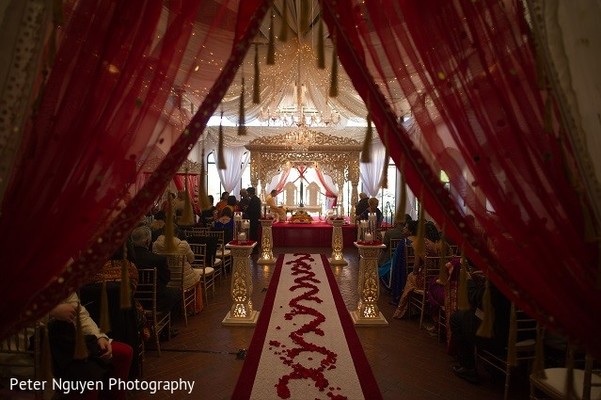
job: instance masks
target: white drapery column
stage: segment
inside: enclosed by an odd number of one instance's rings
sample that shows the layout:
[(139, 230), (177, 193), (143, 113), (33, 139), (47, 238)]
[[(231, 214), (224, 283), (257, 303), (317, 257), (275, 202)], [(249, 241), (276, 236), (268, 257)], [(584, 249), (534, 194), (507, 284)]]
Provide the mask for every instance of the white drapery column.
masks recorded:
[(363, 191), (370, 197), (376, 197), (380, 187), (380, 182), (381, 182), (383, 166), (386, 160), (385, 155), (385, 147), (381, 144), (373, 144), (372, 146), (371, 163), (360, 163), (360, 177), (363, 184)]

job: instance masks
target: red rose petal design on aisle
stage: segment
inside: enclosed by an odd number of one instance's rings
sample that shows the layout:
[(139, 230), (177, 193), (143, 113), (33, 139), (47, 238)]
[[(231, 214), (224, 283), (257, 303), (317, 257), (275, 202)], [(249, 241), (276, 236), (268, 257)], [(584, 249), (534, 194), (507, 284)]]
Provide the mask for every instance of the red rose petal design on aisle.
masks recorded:
[[(292, 292), (296, 292), (300, 294), (289, 301), (290, 311), (285, 314), (285, 320), (291, 320), (299, 316), (311, 316), (312, 320), (289, 334), (290, 338), (297, 347), (285, 349), (278, 341), (270, 340), (270, 345), (283, 364), (292, 368), (292, 372), (280, 376), (276, 385), (277, 393), (280, 398), (287, 399), (291, 397), (289, 386), (290, 380), (310, 380), (314, 382), (315, 387), (322, 391), (329, 390), (326, 394), (329, 398), (338, 400), (347, 399), (347, 397), (336, 393), (340, 388), (335, 389), (329, 386), (329, 380), (324, 376), (324, 371), (335, 369), (338, 355), (325, 347), (306, 340), (306, 335), (311, 333), (320, 336), (324, 336), (324, 331), (319, 327), (325, 320), (325, 316), (315, 308), (311, 307), (311, 303), (320, 304), (323, 300), (319, 298), (319, 288), (315, 285), (322, 282), (315, 278), (315, 274), (311, 269), (311, 263), (315, 260), (308, 254), (294, 254), (297, 258), (286, 263), (292, 266), (292, 275), (298, 277), (294, 279), (294, 285), (288, 289)], [(306, 361), (312, 361), (310, 365), (303, 365), (305, 360), (302, 356), (308, 354)], [(320, 360), (316, 367), (314, 360)]]

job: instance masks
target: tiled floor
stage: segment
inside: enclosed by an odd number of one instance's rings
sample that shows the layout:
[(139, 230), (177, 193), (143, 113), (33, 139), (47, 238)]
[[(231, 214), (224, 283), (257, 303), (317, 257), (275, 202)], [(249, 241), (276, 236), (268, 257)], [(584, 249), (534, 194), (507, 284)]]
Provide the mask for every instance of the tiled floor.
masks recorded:
[[(388, 304), (389, 298), (385, 293), (380, 298), (380, 309), (391, 324), (387, 327), (356, 328), (384, 399), (422, 399), (426, 400), (461, 399), (501, 399), (503, 395), (503, 377), (481, 371), (482, 381), (479, 385), (470, 384), (454, 376), (450, 370), (451, 358), (445, 353), (445, 346), (419, 328), (416, 320), (392, 320), (393, 306)], [(217, 285), (215, 297), (209, 297), (209, 303), (201, 313), (189, 319), (189, 326), (185, 327), (182, 319), (175, 323), (181, 334), (170, 341), (162, 343), (162, 354), (159, 359), (155, 350), (147, 351), (144, 367), (144, 380), (193, 380), (195, 384), (192, 394), (160, 391), (153, 395), (146, 392), (138, 392), (134, 399), (179, 399), (184, 398), (207, 399), (229, 399), (235, 385), (243, 363), (237, 356), (238, 350), (248, 348), (254, 329), (251, 327), (228, 327), (221, 324), (231, 305), (229, 278)], [(358, 255), (354, 247), (343, 251), (349, 266), (332, 268), (348, 309), (355, 309), (357, 301), (357, 285)], [(251, 265), (254, 286), (253, 297), (254, 308), (260, 311), (274, 266), (255, 265), (254, 260)], [(527, 399), (527, 379), (524, 372), (516, 371), (511, 382), (509, 399)], [(331, 254), (331, 248), (297, 249), (276, 248), (274, 254), (297, 251), (316, 253)]]

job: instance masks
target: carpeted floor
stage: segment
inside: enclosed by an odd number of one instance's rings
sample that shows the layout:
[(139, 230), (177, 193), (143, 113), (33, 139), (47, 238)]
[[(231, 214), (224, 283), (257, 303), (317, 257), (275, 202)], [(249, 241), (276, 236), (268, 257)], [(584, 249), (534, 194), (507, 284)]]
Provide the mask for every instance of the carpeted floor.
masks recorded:
[(326, 257), (318, 254), (295, 253), (280, 255), (274, 272), (248, 353), (232, 398), (275, 399), (285, 398), (338, 399), (378, 399), (382, 397), (370, 368)]

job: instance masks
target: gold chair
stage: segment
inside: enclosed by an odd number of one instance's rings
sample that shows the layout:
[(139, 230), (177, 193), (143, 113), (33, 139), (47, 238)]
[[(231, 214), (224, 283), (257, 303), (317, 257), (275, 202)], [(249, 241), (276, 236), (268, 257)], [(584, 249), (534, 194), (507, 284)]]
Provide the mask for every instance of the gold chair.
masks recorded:
[(184, 229), (184, 232), (186, 239), (190, 237), (203, 236), (205, 232), (209, 231), (211, 229), (207, 227), (188, 227)]
[(409, 241), (405, 241), (405, 249), (404, 247), (405, 253), (404, 251), (405, 257), (405, 271), (406, 275), (408, 275), (413, 271), (415, 263), (415, 253), (414, 248), (407, 242)]
[(204, 233), (204, 235), (210, 237), (215, 237), (217, 240), (217, 246), (215, 258), (212, 266), (215, 270), (215, 277), (221, 277), (227, 274), (228, 270), (231, 270), (231, 264), (232, 260), (231, 253), (229, 249), (225, 249), (224, 231), (220, 230), (210, 230)]
[(418, 309), (420, 316), (419, 327), (421, 330), (427, 306), (428, 290), (428, 282), (434, 277), (438, 277), (439, 273), (439, 269), (440, 257), (434, 257), (436, 256), (429, 257), (427, 256), (422, 258), (414, 256), (413, 272), (417, 274), (420, 270), (423, 275), (423, 279), (420, 286), (415, 289), (409, 298), (409, 312), (412, 309)]
[[(541, 392), (548, 398), (561, 400), (569, 398), (574, 398), (584, 400), (597, 399), (601, 399), (601, 370), (594, 368), (595, 361), (590, 354), (585, 354), (584, 369), (573, 368), (573, 383), (574, 391), (572, 395), (568, 397), (567, 390), (567, 382), (569, 371), (568, 367), (560, 368), (548, 368), (544, 369), (544, 374), (536, 374), (534, 371), (530, 376), (530, 400), (538, 399), (537, 392)], [(568, 360), (573, 358), (573, 348), (568, 345)]]
[(207, 265), (206, 258), (207, 246), (206, 244), (190, 243), (190, 247), (194, 253), (195, 257), (194, 261), (192, 263), (193, 268), (201, 270), (201, 281), (206, 305), (208, 303), (208, 291), (210, 287), (212, 291), (214, 297), (215, 293), (215, 269)]
[[(42, 334), (45, 329), (37, 322), (20, 330), (15, 334), (0, 341), (0, 377), (4, 379), (14, 378), (39, 380), (44, 379), (41, 369), (42, 360), (41, 351)], [(41, 393), (36, 393), (34, 398), (41, 398)]]
[[(516, 358), (517, 363), (534, 360), (535, 352), (537, 325), (537, 321), (529, 316), (521, 310), (517, 309), (513, 303), (511, 307), (516, 316), (516, 322), (517, 340), (515, 344)], [(475, 352), (477, 362), (483, 362), (505, 375), (504, 394), (504, 400), (508, 399), (511, 374), (514, 368), (510, 360), (510, 355), (508, 349), (512, 346), (509, 342), (512, 338), (509, 338), (505, 351), (499, 354), (482, 348), (477, 347)]]
[[(192, 314), (196, 314), (197, 285), (194, 285), (188, 288), (184, 287), (184, 281), (186, 265), (186, 256), (179, 254), (167, 255), (168, 266), (171, 271), (171, 282), (175, 282), (182, 295), (182, 309), (186, 328), (188, 325), (188, 310), (192, 309)], [(192, 265), (193, 269), (194, 265)]]
[(171, 315), (169, 311), (163, 312), (157, 310), (157, 302), (156, 298), (157, 286), (157, 272), (155, 267), (151, 269), (138, 269), (139, 279), (134, 297), (138, 300), (144, 310), (147, 320), (151, 324), (152, 334), (154, 337), (157, 350), (159, 357), (161, 354), (159, 336), (163, 330), (167, 329), (167, 333), (168, 339), (170, 339)]

